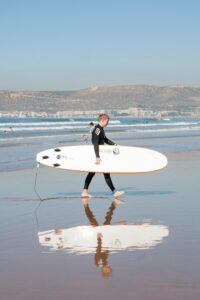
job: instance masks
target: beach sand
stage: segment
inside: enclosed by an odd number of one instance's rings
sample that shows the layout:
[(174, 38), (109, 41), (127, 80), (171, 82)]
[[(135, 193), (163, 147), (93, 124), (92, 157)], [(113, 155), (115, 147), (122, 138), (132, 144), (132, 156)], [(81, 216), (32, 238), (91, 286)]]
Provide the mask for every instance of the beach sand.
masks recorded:
[[(0, 282), (1, 300), (31, 300), (98, 299), (102, 299), (173, 300), (179, 299), (186, 300), (198, 300), (200, 296), (200, 273), (199, 260), (200, 238), (199, 232), (200, 224), (199, 212), (200, 206), (199, 198), (200, 188), (199, 181), (200, 159), (200, 151), (188, 152), (166, 153), (169, 163), (166, 168), (158, 172), (140, 175), (112, 175), (113, 181), (118, 188), (125, 190), (125, 194), (121, 199), (124, 203), (115, 205), (112, 215), (111, 224), (142, 224), (146, 223), (166, 227), (169, 234), (152, 246), (148, 244), (128, 249), (120, 249), (114, 253), (110, 251), (104, 251), (104, 257), (109, 268), (109, 274), (103, 276), (101, 264), (96, 264), (95, 248), (93, 253), (80, 254), (61, 248), (53, 251), (39, 242), (38, 233), (48, 230), (61, 230), (90, 224), (80, 197), (81, 191), (86, 174), (65, 171), (43, 167), (38, 168), (36, 191), (44, 201), (40, 201), (34, 191), (34, 187), (36, 172), (35, 168), (1, 172), (0, 220)], [(103, 224), (105, 216), (114, 201), (100, 173), (92, 181), (90, 193), (96, 196), (88, 202), (89, 206), (99, 225)]]

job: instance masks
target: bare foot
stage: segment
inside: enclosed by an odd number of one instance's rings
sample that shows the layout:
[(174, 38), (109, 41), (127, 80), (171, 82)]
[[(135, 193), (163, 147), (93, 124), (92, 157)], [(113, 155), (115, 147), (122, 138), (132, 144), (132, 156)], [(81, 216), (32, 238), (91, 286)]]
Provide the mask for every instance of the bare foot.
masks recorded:
[(83, 189), (81, 196), (83, 198), (92, 198), (92, 196), (88, 193), (88, 189)]
[(92, 198), (92, 195), (88, 194), (81, 194), (81, 197), (84, 198)]
[(124, 194), (124, 191), (116, 191), (114, 194), (115, 199), (116, 198)]

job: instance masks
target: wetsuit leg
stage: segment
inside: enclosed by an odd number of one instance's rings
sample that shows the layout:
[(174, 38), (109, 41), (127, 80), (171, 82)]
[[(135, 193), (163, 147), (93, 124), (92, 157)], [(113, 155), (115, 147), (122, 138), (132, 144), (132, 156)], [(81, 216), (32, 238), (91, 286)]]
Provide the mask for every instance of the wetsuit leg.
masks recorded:
[(89, 173), (88, 174), (85, 180), (84, 189), (88, 189), (89, 186), (93, 177), (94, 177), (95, 173), (91, 172)]
[(110, 173), (104, 173), (104, 177), (107, 184), (108, 185), (112, 192), (114, 192), (115, 188), (112, 182), (110, 175)]

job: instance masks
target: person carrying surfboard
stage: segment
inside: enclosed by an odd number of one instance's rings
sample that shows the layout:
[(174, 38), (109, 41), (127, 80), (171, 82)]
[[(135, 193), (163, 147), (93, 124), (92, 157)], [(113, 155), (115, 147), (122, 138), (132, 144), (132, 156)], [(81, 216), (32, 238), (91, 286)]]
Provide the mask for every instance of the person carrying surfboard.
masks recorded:
[(89, 124), (89, 129), (88, 133), (83, 135), (83, 139), (86, 144), (88, 143), (88, 140), (91, 135), (94, 128), (94, 123), (91, 121)]
[[(99, 123), (95, 126), (92, 132), (92, 143), (94, 146), (94, 150), (96, 158), (96, 164), (100, 164), (101, 160), (99, 152), (99, 145), (104, 145), (105, 143), (109, 145), (116, 145), (115, 143), (107, 138), (104, 131), (104, 128), (108, 125), (110, 117), (106, 114), (100, 114), (98, 118)], [(107, 184), (111, 190), (115, 198), (125, 193), (122, 191), (117, 191), (114, 186), (111, 179), (110, 174), (111, 173), (103, 173), (104, 175), (105, 180)], [(94, 172), (89, 172), (85, 180), (84, 187), (81, 196), (84, 197), (92, 197), (88, 192), (89, 184), (90, 186), (91, 181), (95, 174)]]

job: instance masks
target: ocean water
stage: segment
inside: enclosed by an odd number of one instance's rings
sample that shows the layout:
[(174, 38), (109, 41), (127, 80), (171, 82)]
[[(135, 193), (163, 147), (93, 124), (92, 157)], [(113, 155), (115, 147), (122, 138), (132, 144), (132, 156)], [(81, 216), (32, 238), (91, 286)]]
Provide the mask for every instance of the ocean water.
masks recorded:
[[(84, 118), (74, 119), (59, 119), (51, 118), (47, 119), (39, 118), (0, 118), (0, 171), (5, 170), (11, 170), (19, 167), (24, 168), (34, 166), (36, 153), (43, 150), (57, 146), (62, 146), (70, 144), (80, 144), (91, 143), (89, 129), (89, 122), (93, 121), (95, 125), (97, 120)], [(165, 153), (170, 152), (200, 150), (200, 118), (175, 118), (171, 119), (147, 118), (113, 118), (105, 130), (108, 137), (112, 140), (119, 144), (135, 146), (139, 146), (151, 148)]]
[[(89, 122), (97, 123), (96, 119), (88, 119), (84, 118), (74, 119), (59, 119), (51, 118), (47, 119), (33, 118), (0, 118), (0, 141), (18, 139), (27, 137), (31, 138), (48, 137), (54, 137), (58, 135), (63, 136), (74, 136), (74, 134), (87, 133), (89, 130)], [(116, 118), (112, 120), (111, 119), (106, 131), (122, 131), (128, 133), (138, 134), (143, 137), (145, 135), (151, 133), (163, 135), (173, 135), (179, 133), (197, 135), (200, 131), (200, 118), (191, 119), (191, 118), (166, 119), (154, 118)]]

